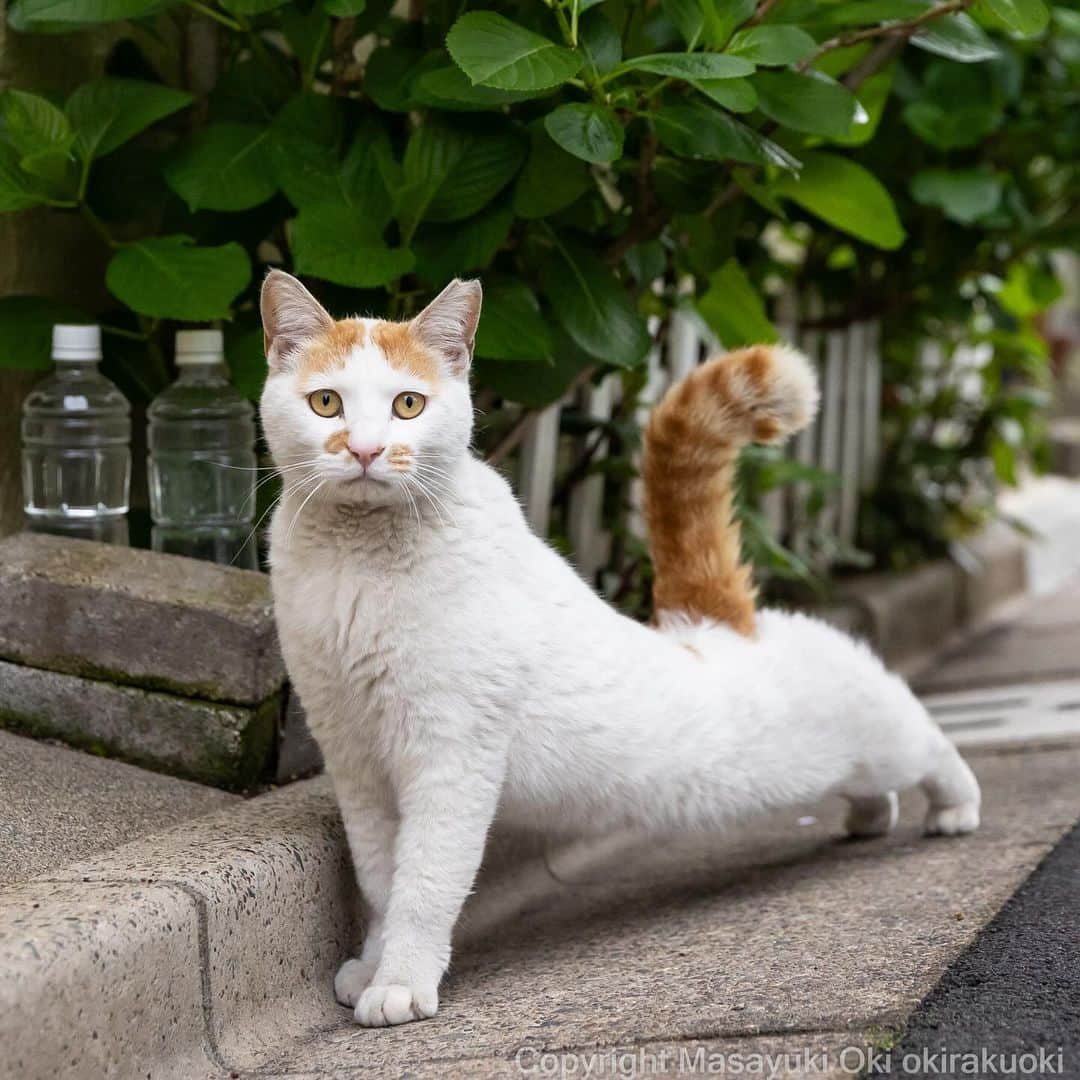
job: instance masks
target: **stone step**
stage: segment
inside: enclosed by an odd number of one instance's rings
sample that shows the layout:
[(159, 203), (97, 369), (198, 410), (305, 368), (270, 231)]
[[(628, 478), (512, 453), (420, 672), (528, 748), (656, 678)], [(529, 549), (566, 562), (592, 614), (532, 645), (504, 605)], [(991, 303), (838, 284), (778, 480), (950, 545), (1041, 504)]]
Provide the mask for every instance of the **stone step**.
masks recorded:
[(29, 879), (81, 859), (91, 859), (130, 841), (238, 802), (236, 796), (85, 753), (0, 731), (0, 887)]
[(309, 772), (319, 763), (298, 713), (285, 720), (285, 671), (276, 643), (269, 580), (265, 575), (175, 556), (41, 534), (23, 533), (0, 541), (0, 725), (37, 737), (55, 738), (177, 776), (238, 791), (267, 782)]
[(25, 665), (206, 700), (257, 706), (280, 691), (286, 675), (277, 646), (268, 576), (258, 573), (160, 553), (41, 534), (20, 533), (0, 541), (0, 657)]
[(684, 837), (663, 842), (626, 835), (539, 847), (510, 834), (498, 836), (465, 914), (438, 1018), (386, 1031), (361, 1031), (332, 999), (332, 975), (356, 937), (355, 894), (333, 801), (326, 780), (304, 781), (0, 891), (0, 1044), (20, 1080), (94, 1076), (176, 1078), (376, 1075), (449, 1076), (519, 1075), (520, 1053), (589, 1053), (598, 1049), (695, 1045), (730, 1050), (813, 1042), (866, 1046), (896, 1028), (1080, 813), (1080, 748), (980, 754), (971, 758), (986, 791), (984, 829), (958, 841), (921, 839), (922, 798), (905, 796), (901, 826), (889, 838), (840, 844), (840, 800), (779, 814), (721, 836)]

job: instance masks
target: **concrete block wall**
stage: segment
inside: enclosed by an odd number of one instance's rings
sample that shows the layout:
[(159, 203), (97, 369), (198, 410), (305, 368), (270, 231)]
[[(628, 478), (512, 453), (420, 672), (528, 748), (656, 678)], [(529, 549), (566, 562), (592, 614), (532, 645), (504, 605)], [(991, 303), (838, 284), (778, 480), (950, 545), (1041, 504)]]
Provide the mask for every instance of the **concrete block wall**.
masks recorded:
[[(284, 729), (285, 671), (276, 642), (268, 577), (262, 574), (168, 555), (46, 535), (19, 533), (0, 542), (0, 725), (41, 737), (52, 737), (151, 768), (233, 790), (246, 790), (278, 777), (279, 740)], [(291, 775), (309, 771), (317, 762), (295, 708), (289, 726), (290, 742), (281, 756)]]

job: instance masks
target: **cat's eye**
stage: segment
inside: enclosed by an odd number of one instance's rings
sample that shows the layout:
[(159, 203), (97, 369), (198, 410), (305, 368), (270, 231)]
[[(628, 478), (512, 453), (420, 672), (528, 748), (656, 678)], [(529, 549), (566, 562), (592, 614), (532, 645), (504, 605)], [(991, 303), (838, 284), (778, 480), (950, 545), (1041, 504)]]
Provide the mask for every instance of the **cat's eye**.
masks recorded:
[(417, 417), (423, 410), (426, 404), (426, 399), (424, 395), (413, 391), (407, 391), (399, 394), (395, 397), (392, 407), (395, 415), (402, 419), (411, 419)]
[(315, 391), (308, 395), (308, 401), (312, 409), (317, 415), (328, 418), (340, 415), (343, 407), (341, 398), (335, 391), (327, 389)]

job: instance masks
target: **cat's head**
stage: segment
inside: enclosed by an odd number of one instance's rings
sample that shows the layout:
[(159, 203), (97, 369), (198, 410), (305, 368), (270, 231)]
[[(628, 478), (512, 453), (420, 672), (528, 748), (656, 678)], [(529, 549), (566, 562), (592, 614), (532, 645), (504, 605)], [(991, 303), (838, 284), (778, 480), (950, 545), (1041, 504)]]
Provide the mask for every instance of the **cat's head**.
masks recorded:
[(261, 401), (261, 417), (270, 449), (287, 482), (304, 483), (308, 491), (322, 480), (321, 492), (340, 501), (377, 504), (408, 503), (420, 485), (437, 492), (470, 444), (473, 417), (468, 381), (472, 349), (482, 301), (479, 282), (455, 280), (412, 321), (398, 323), (360, 317), (335, 321), (297, 279), (274, 269), (265, 279), (260, 303), (269, 371)]

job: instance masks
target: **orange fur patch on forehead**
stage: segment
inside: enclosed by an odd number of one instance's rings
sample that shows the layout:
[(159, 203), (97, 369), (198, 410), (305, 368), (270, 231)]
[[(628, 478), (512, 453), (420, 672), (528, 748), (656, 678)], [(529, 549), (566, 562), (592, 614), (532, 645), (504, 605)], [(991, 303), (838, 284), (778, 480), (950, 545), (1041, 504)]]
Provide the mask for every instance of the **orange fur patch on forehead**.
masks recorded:
[(394, 323), (381, 321), (374, 324), (371, 329), (371, 342), (382, 351), (388, 364), (395, 369), (412, 374), (432, 384), (438, 383), (440, 370), (438, 358), (432, 350), (413, 333), (409, 323)]
[(325, 373), (344, 366), (352, 349), (365, 345), (368, 330), (362, 320), (356, 319), (346, 319), (335, 322), (327, 332), (310, 342), (303, 350), (298, 367), (298, 373), (301, 377), (317, 373)]

